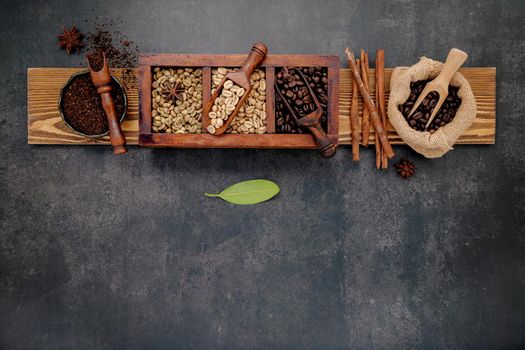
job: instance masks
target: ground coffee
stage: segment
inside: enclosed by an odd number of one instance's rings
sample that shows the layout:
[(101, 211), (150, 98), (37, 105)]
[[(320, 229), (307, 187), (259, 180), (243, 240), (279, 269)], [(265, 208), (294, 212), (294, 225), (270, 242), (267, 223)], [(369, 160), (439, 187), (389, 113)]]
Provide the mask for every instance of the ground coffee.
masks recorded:
[(101, 71), (104, 65), (104, 58), (103, 54), (99, 51), (95, 51), (93, 52), (88, 54), (87, 56), (91, 69), (96, 72)]
[[(101, 103), (100, 97), (91, 81), (89, 74), (78, 75), (64, 90), (61, 102), (61, 109), (67, 123), (76, 130), (87, 135), (97, 135), (105, 133), (109, 130), (106, 116)], [(111, 84), (113, 89), (112, 93), (118, 118), (124, 113), (124, 93), (118, 84), (113, 80)]]

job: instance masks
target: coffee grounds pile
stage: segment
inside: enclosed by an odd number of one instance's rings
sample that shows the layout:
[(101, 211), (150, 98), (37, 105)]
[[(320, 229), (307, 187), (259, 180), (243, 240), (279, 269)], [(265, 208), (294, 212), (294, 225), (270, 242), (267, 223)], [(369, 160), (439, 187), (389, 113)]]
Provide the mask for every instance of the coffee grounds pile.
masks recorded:
[(87, 33), (87, 40), (89, 52), (99, 51), (104, 52), (110, 68), (124, 68), (121, 81), (125, 88), (137, 87), (137, 83), (133, 68), (138, 65), (138, 56), (139, 48), (122, 33), (118, 28), (118, 21), (111, 19), (100, 20), (96, 19), (94, 31)]
[(92, 70), (96, 72), (101, 71), (104, 65), (104, 59), (103, 54), (99, 51), (95, 51), (95, 52), (88, 54), (87, 57), (89, 61), (89, 64)]
[[(424, 81), (412, 82), (410, 86), (411, 90), (411, 94), (406, 102), (398, 107), (410, 126), (414, 129), (420, 131), (425, 131), (425, 127), (431, 115), (431, 114), (439, 99), (439, 94), (436, 92), (432, 92), (428, 94), (414, 113), (409, 118), (409, 113), (426, 85), (431, 80), (422, 80)], [(459, 107), (461, 104), (461, 99), (457, 94), (459, 87), (449, 86), (448, 95), (440, 109), (427, 129), (430, 133), (434, 133), (437, 129), (447, 124), (453, 120)]]
[[(68, 124), (76, 130), (87, 135), (97, 135), (105, 133), (109, 130), (107, 119), (101, 103), (100, 97), (91, 81), (89, 74), (84, 74), (77, 77), (67, 86), (62, 98), (61, 107), (64, 117)], [(112, 95), (114, 99), (116, 112), (118, 119), (124, 112), (124, 95), (122, 90), (118, 84), (112, 81)]]

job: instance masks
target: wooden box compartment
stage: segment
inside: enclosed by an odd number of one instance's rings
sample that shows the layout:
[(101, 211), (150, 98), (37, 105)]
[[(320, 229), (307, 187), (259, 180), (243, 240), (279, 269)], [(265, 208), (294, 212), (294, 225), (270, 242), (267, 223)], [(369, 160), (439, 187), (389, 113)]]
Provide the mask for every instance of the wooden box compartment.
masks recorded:
[[(201, 134), (192, 133), (174, 134), (152, 132), (152, 94), (153, 71), (154, 67), (169, 68), (202, 68), (203, 106), (207, 104), (211, 96), (211, 69), (217, 67), (227, 67), (232, 68), (241, 67), (247, 54), (216, 55), (184, 54), (142, 54), (139, 58), (139, 98), (140, 102), (139, 131), (139, 145), (150, 147), (209, 148), (318, 148), (310, 134), (293, 134), (275, 133), (275, 95), (274, 88), (276, 68), (285, 66), (290, 67), (306, 67), (317, 66), (326, 67), (328, 74), (328, 116), (327, 133), (334, 144), (338, 145), (339, 125), (339, 58), (335, 56), (311, 55), (268, 55), (259, 67), (265, 70), (266, 80), (266, 112), (267, 132), (263, 134), (225, 134), (218, 136), (210, 135), (203, 129)], [(203, 120), (208, 116), (202, 116)]]

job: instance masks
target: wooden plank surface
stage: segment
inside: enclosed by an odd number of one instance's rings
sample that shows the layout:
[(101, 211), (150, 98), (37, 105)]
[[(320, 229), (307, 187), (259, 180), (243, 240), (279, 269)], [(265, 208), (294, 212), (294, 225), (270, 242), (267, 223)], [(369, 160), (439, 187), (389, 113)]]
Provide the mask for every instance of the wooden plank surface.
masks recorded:
[[(109, 137), (95, 140), (80, 136), (71, 131), (63, 122), (58, 111), (58, 100), (60, 89), (66, 82), (71, 74), (85, 69), (79, 68), (28, 68), (28, 144), (56, 144), (89, 145), (109, 144)], [(496, 114), (496, 68), (464, 68), (460, 70), (470, 83), (477, 101), (478, 112), (477, 117), (472, 127), (459, 138), (458, 144), (495, 144)], [(339, 138), (340, 145), (349, 145), (351, 141), (349, 121), (349, 114), (351, 94), (351, 88), (350, 73), (348, 69), (340, 69), (340, 107)], [(136, 83), (126, 89), (128, 98), (128, 115), (123, 123), (123, 130), (130, 145), (136, 145), (138, 141), (138, 89)], [(404, 143), (389, 124), (388, 132), (389, 138), (395, 145)], [(388, 100), (390, 76), (393, 69), (385, 69), (386, 92)], [(119, 78), (123, 75), (121, 69), (115, 69), (111, 72)], [(374, 70), (370, 69), (370, 82), (374, 81)], [(374, 96), (374, 84), (371, 82), (371, 95)], [(360, 99), (359, 108), (361, 114), (362, 110), (362, 104)], [(375, 141), (371, 133), (371, 142)]]

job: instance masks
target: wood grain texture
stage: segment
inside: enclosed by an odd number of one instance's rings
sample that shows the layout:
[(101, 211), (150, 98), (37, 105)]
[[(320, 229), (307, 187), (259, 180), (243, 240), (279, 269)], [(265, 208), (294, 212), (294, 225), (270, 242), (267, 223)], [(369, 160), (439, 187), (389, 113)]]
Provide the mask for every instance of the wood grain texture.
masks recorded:
[[(28, 144), (65, 144), (88, 145), (109, 145), (109, 136), (96, 140), (90, 139), (76, 134), (64, 124), (58, 111), (58, 98), (60, 90), (71, 74), (85, 70), (81, 68), (28, 68)], [(478, 112), (477, 117), (471, 128), (460, 137), (457, 144), (494, 144), (496, 127), (496, 69), (489, 67), (484, 68), (461, 68), (460, 72), (469, 80), (477, 102)], [(339, 94), (339, 145), (351, 145), (349, 118), (350, 102), (352, 90), (351, 86), (350, 73), (349, 69), (340, 69)], [(128, 100), (128, 114), (122, 126), (129, 145), (138, 145), (138, 90), (137, 85), (126, 89)], [(392, 143), (399, 144), (403, 143), (392, 127), (388, 124), (388, 136)], [(391, 69), (386, 68), (385, 73), (385, 91), (388, 104)], [(370, 68), (370, 95), (375, 96), (375, 71)], [(113, 69), (112, 73), (119, 79), (122, 75), (122, 69)], [(362, 116), (362, 103), (360, 99), (359, 112)], [(374, 136), (371, 132), (370, 143), (374, 143)]]

